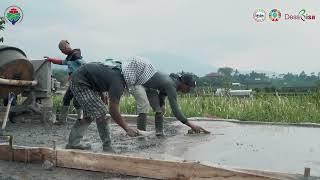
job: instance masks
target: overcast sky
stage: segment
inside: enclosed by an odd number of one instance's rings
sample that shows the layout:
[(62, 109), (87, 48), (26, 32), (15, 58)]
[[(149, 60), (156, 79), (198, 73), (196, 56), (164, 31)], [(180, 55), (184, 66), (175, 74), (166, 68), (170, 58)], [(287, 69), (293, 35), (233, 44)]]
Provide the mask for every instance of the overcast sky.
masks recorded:
[[(143, 55), (150, 59), (155, 58), (160, 70), (164, 70), (169, 66), (177, 69), (204, 66), (208, 69), (229, 66), (243, 71), (252, 70), (260, 70), (280, 72), (300, 72), (304, 69), (307, 73), (314, 72), (320, 72), (320, 0), (310, 0), (306, 1), (296, 0), (274, 0), (264, 1), (244, 0), (240, 1), (230, 0), (219, 1), (213, 0), (101, 0), (97, 1), (65, 0), (45, 1), (41, 0), (13, 1), (1, 0), (0, 12), (4, 12), (8, 6), (15, 4), (21, 7), (24, 13), (24, 18), (22, 22), (14, 26), (7, 24), (5, 32), (0, 32), (5, 39), (5, 43), (11, 45), (19, 47), (25, 51), (29, 57), (40, 58), (45, 55), (63, 57), (57, 47), (59, 40), (67, 39), (71, 42), (73, 47), (81, 48), (87, 60), (95, 61), (109, 57), (127, 57), (137, 55)], [(271, 9), (276, 8), (282, 12), (283, 18), (285, 13), (296, 14), (303, 8), (307, 10), (307, 13), (316, 15), (317, 20), (308, 22), (298, 21), (289, 21), (282, 19), (278, 22), (271, 22), (268, 18), (265, 22), (259, 23), (253, 20), (253, 11), (258, 8), (263, 8), (268, 14)], [(161, 56), (165, 59), (161, 62)]]

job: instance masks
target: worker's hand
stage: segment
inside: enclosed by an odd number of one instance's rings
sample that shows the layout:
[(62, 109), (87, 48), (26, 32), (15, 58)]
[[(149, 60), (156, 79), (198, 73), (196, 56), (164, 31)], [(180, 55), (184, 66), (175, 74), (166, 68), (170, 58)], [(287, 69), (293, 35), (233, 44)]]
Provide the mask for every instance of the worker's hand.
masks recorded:
[(128, 127), (126, 130), (127, 134), (131, 137), (139, 136), (140, 134), (138, 129)]
[(188, 123), (188, 126), (192, 129), (194, 133), (201, 133), (202, 132), (206, 134), (209, 134), (210, 132), (201, 127), (197, 125), (191, 124), (193, 123)]

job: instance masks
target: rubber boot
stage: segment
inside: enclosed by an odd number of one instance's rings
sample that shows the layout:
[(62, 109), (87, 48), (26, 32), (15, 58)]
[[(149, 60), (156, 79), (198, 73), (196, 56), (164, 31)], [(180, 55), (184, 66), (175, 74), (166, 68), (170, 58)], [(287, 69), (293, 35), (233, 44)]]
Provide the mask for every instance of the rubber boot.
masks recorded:
[(68, 113), (69, 107), (70, 106), (63, 106), (60, 114), (58, 118), (57, 117), (57, 121), (53, 124), (58, 125), (62, 125), (66, 124), (67, 120)]
[(77, 117), (78, 121), (79, 120), (83, 119), (83, 110), (81, 109), (76, 109)]
[(81, 144), (80, 141), (83, 137), (87, 129), (91, 122), (91, 121), (89, 122), (83, 119), (82, 121), (77, 120), (75, 124), (73, 126), (69, 135), (68, 145), (67, 143), (66, 148), (67, 149), (75, 149), (86, 150), (91, 149), (91, 145), (89, 144)]
[(163, 113), (159, 112), (158, 111), (155, 115), (155, 124), (156, 136), (164, 136), (163, 125)]
[(114, 152), (114, 151), (111, 146), (111, 140), (109, 124), (109, 119), (107, 118), (102, 118), (100, 119), (96, 119), (96, 123), (100, 138), (102, 142), (103, 151)]
[(137, 118), (137, 129), (141, 130), (146, 131), (147, 114), (145, 113), (140, 113)]

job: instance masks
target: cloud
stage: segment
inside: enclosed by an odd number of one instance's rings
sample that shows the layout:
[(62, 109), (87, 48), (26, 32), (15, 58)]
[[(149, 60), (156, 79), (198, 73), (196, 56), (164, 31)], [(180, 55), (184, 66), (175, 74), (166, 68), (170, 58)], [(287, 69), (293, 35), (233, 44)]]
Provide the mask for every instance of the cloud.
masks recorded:
[[(288, 0), (280, 1), (274, 0), (261, 2), (253, 1), (234, 1), (228, 0), (224, 1), (204, 0), (200, 1), (190, 0), (160, 0), (156, 1), (144, 0), (99, 0), (92, 2), (81, 0), (70, 0), (44, 1), (36, 0), (31, 3), (27, 1), (19, 1), (18, 5), (25, 11), (25, 17), (23, 23), (18, 26), (8, 28), (5, 33), (5, 39), (7, 43), (21, 47), (32, 57), (40, 57), (44, 55), (61, 56), (57, 48), (57, 44), (60, 39), (68, 39), (74, 47), (80, 47), (88, 60), (95, 61), (107, 57), (124, 57), (139, 54), (150, 54), (154, 52), (168, 54), (193, 60), (196, 65), (199, 61), (203, 64), (219, 66), (226, 65), (234, 67), (241, 67), (247, 69), (267, 69), (279, 71), (297, 71), (304, 69), (308, 71), (315, 71), (317, 66), (320, 66), (320, 56), (318, 52), (320, 38), (317, 34), (320, 26), (318, 18), (315, 22), (296, 22), (282, 21), (275, 23), (268, 21), (259, 24), (253, 20), (252, 14), (255, 9), (262, 8), (267, 11), (273, 8), (278, 8), (284, 13), (296, 13), (302, 8), (307, 9), (309, 13), (314, 13), (320, 19), (317, 0), (308, 1)], [(12, 5), (8, 0), (4, 5)]]

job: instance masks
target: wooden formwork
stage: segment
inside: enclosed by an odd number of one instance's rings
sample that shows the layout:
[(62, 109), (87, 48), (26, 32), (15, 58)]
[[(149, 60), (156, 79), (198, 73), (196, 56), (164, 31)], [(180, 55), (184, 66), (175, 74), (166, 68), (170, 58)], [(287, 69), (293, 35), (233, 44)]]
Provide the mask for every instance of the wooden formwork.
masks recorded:
[(84, 151), (37, 147), (12, 146), (5, 144), (0, 144), (0, 160), (12, 161), (30, 163), (41, 163), (45, 161), (49, 161), (56, 167), (70, 168), (93, 171), (114, 173), (126, 175), (159, 179), (198, 179), (249, 180), (261, 180), (274, 179), (289, 180), (300, 179), (298, 175), (250, 170), (236, 169), (218, 166), (210, 166), (192, 162), (187, 162), (169, 161), (149, 159), (139, 158), (119, 155), (100, 153), (96, 153)]

